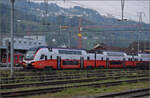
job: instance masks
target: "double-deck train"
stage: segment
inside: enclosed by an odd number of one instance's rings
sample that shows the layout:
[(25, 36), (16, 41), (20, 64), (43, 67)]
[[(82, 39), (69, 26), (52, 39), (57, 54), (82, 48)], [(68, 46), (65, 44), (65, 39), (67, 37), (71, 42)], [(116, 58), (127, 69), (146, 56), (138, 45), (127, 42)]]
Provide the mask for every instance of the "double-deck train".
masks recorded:
[(146, 54), (142, 53), (135, 55), (128, 55), (124, 52), (103, 51), (101, 51), (87, 52), (86, 50), (78, 49), (57, 48), (53, 48), (46, 46), (42, 46), (40, 47), (32, 48), (28, 50), (24, 58), (23, 63), (24, 68), (44, 69), (83, 69), (102, 68), (120, 68), (139, 67), (148, 67), (148, 66), (150, 63), (150, 54)]

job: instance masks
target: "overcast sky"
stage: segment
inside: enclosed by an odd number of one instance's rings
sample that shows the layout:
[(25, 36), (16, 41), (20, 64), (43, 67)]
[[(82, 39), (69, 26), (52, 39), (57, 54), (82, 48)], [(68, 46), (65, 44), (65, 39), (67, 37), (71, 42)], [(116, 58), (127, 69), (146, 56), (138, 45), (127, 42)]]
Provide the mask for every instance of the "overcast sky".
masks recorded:
[[(92, 0), (94, 1), (90, 0), (80, 0), (82, 1), (78, 0), (77, 1), (75, 0), (67, 0), (64, 2), (65, 1), (54, 0), (50, 2), (57, 3), (59, 6), (67, 8), (75, 6), (81, 6), (85, 8), (91, 8), (97, 11), (102, 15), (108, 15), (112, 14), (114, 17), (122, 19), (121, 18), (121, 1), (119, 0)], [(149, 20), (150, 14), (149, 10), (150, 2), (149, 0), (126, 0), (124, 6), (124, 18), (131, 20), (133, 20), (138, 21), (139, 17), (138, 18), (137, 12), (143, 12), (146, 14), (144, 15), (143, 13), (143, 22), (150, 23), (150, 18)]]

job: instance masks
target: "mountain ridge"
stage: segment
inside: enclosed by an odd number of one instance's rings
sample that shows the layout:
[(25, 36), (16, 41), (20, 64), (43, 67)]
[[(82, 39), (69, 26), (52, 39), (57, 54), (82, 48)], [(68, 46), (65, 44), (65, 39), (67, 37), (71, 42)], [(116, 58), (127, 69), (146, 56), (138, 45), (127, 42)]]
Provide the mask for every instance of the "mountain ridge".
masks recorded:
[[(128, 24), (133, 25), (138, 24), (137, 22), (133, 21), (131, 21), (121, 22), (116, 19), (112, 17), (105, 17), (100, 15), (97, 11), (87, 8), (83, 8), (79, 6), (77, 6), (73, 8), (67, 9), (69, 8), (62, 8), (55, 4), (49, 4), (47, 8), (43, 2), (39, 4), (31, 2), (30, 4), (24, 1), (25, 2), (19, 2), (15, 3), (15, 12), (16, 14), (15, 21), (20, 20), (22, 20), (21, 23), (16, 23), (15, 26), (15, 32), (19, 33), (24, 32), (28, 30), (28, 28), (32, 31), (44, 31), (55, 32), (55, 34), (51, 33), (50, 34), (51, 37), (47, 38), (48, 43), (51, 43), (51, 45), (58, 46), (64, 44), (68, 45), (68, 35), (66, 36), (64, 35), (69, 33), (67, 32), (72, 32), (72, 44), (74, 44), (75, 45), (71, 47), (76, 47), (77, 45), (77, 39), (78, 41), (77, 35), (78, 29), (74, 30), (63, 30), (62, 35), (58, 34), (60, 33), (59, 28), (60, 25), (65, 26), (79, 27), (79, 19), (80, 21), (79, 15), (83, 15), (82, 17), (82, 21), (81, 25), (83, 26), (88, 25), (88, 26), (101, 25), (130, 25)], [(111, 28), (105, 27), (107, 28), (83, 28), (83, 32), (82, 30), (84, 40), (83, 41), (83, 47), (86, 48), (90, 48), (97, 43), (101, 42), (114, 45), (123, 47), (127, 47), (129, 43), (133, 42), (131, 41), (136, 41), (137, 39), (138, 32), (133, 34), (133, 33), (128, 32), (124, 34), (118, 31), (121, 30), (133, 30), (133, 29), (138, 31), (139, 28), (131, 28), (133, 27), (127, 28)], [(8, 8), (6, 12), (7, 13), (2, 12), (0, 13), (3, 13), (3, 20), (9, 20), (7, 21), (3, 21), (3, 24), (8, 25), (10, 24), (9, 18), (10, 19), (9, 15), (10, 11), (8, 2), (1, 2), (0, 4), (5, 6), (5, 8), (2, 8), (2, 11), (6, 10), (6, 8)], [(1, 33), (3, 31), (9, 32), (10, 30), (11, 29), (6, 26), (2, 27)], [(145, 36), (149, 33), (147, 32), (143, 32), (141, 36), (142, 36), (143, 39), (148, 40), (148, 36)], [(143, 29), (147, 29), (150, 25), (143, 23)], [(105, 32), (107, 31), (105, 30), (109, 30), (112, 31), (107, 34), (103, 33), (100, 37), (99, 35), (100, 33)], [(52, 39), (56, 39), (56, 42), (52, 42), (51, 38)], [(122, 40), (122, 42), (118, 43), (118, 40)], [(128, 40), (129, 36), (130, 36), (131, 40)], [(62, 36), (58, 38), (56, 36)], [(112, 40), (114, 40), (115, 41), (113, 43)], [(95, 37), (97, 36), (98, 38)]]

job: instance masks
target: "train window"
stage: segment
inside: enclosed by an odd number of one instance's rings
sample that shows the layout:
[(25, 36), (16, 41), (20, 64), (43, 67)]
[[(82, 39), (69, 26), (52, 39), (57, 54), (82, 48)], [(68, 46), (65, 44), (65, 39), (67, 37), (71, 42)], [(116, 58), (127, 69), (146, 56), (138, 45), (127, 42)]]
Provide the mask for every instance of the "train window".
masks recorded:
[(52, 59), (52, 56), (50, 56), (50, 59)]
[(42, 54), (40, 58), (40, 59), (44, 59), (44, 56), (46, 56)]
[(119, 65), (123, 63), (121, 62), (114, 61), (109, 63), (112, 65)]
[(109, 60), (109, 58), (106, 58), (106, 60)]
[(107, 55), (110, 56), (124, 56), (124, 53), (114, 52), (107, 52)]
[(59, 50), (59, 53), (62, 54), (71, 54), (78, 55), (82, 55), (82, 52), (81, 51), (77, 51), (67, 50)]
[(19, 60), (22, 60), (23, 57), (21, 56), (19, 56)]
[(6, 58), (6, 55), (3, 55), (2, 58)]
[(103, 57), (101, 59), (103, 62)]
[(15, 56), (15, 60), (19, 59), (17, 58), (19, 57)]
[(141, 58), (140, 61), (143, 61)]
[(87, 60), (90, 60), (90, 57), (87, 57)]
[(48, 48), (49, 51), (52, 52), (52, 48)]
[(45, 60), (47, 60), (47, 56), (45, 56)]
[(77, 61), (63, 61), (63, 65), (78, 65), (80, 63)]
[(124, 59), (123, 57), (123, 61), (126, 61), (125, 57)]
[(31, 43), (33, 42), (29, 42), (29, 45), (33, 44)]

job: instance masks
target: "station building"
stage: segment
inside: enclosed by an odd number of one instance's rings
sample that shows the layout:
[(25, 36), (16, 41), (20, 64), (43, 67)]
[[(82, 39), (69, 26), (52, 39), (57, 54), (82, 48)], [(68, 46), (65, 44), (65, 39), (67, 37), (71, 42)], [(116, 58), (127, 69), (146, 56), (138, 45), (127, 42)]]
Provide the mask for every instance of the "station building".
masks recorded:
[[(46, 41), (45, 36), (25, 36), (23, 37), (14, 37), (14, 53), (21, 53), (23, 54), (30, 48), (38, 46), (45, 46), (47, 45)], [(2, 37), (0, 44), (1, 42), (0, 47), (0, 63), (2, 58), (2, 57), (8, 53), (6, 52), (10, 52), (9, 51), (11, 40), (11, 38), (9, 37), (4, 37), (3, 39)]]

